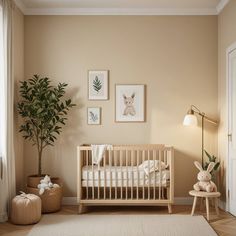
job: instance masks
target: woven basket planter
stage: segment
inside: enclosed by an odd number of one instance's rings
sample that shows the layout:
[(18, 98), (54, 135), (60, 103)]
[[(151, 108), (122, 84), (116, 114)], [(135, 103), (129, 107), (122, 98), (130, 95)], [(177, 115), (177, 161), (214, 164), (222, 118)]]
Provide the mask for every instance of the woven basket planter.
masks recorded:
[[(27, 187), (27, 192), (30, 193), (34, 194), (40, 197), (42, 201), (42, 213), (49, 213), (58, 211), (61, 209), (62, 193), (62, 186), (60, 183), (60, 187), (53, 188), (49, 189), (46, 189), (42, 195), (39, 195), (39, 189), (37, 188)], [(55, 181), (52, 183), (56, 183)]]

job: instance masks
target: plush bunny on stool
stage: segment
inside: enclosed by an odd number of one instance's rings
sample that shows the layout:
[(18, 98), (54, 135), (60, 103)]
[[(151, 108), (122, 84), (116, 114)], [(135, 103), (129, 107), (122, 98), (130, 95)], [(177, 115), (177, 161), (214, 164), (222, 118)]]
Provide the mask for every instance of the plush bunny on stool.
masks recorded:
[(215, 163), (214, 162), (210, 162), (208, 166), (207, 170), (203, 170), (203, 169), (200, 163), (196, 161), (194, 163), (197, 168), (198, 168), (200, 172), (198, 174), (197, 179), (200, 181), (193, 185), (194, 190), (198, 191), (215, 192), (217, 191), (217, 188), (214, 182), (211, 181), (211, 177), (212, 177), (210, 173), (213, 169), (215, 165)]

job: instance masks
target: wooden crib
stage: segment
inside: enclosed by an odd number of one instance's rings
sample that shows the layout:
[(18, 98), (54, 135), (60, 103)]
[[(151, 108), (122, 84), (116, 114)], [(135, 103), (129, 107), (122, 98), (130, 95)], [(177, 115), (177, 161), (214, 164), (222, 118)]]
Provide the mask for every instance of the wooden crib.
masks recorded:
[[(153, 144), (154, 145), (114, 145), (112, 149), (105, 152), (105, 154), (99, 165), (92, 164), (92, 150), (90, 145), (83, 145), (78, 147), (78, 174), (77, 199), (79, 206), (79, 213), (83, 212), (83, 206), (88, 205), (167, 205), (170, 214), (172, 211), (171, 206), (174, 200), (174, 151), (173, 147)], [(152, 163), (158, 164), (158, 170), (152, 171), (150, 165)], [(146, 170), (144, 170), (142, 163), (145, 163)]]

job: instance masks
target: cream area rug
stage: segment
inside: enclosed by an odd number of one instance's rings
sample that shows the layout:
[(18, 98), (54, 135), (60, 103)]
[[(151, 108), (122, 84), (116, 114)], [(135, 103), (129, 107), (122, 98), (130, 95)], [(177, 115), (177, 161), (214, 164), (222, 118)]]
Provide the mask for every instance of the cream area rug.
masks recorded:
[(44, 215), (39, 223), (33, 227), (28, 235), (31, 236), (215, 236), (217, 235), (207, 222), (202, 216), (174, 215)]

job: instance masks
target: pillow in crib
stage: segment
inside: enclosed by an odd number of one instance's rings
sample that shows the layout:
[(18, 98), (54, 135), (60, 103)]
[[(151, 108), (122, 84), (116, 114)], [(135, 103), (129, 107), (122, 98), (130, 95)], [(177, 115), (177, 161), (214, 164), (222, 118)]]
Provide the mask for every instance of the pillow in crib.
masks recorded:
[(165, 164), (165, 163), (161, 161), (161, 163), (159, 163), (159, 160), (147, 160), (145, 161), (141, 164), (139, 166), (139, 170), (143, 170), (144, 171), (146, 175), (148, 175), (153, 172), (158, 171), (160, 170), (158, 169), (164, 170), (169, 166)]

